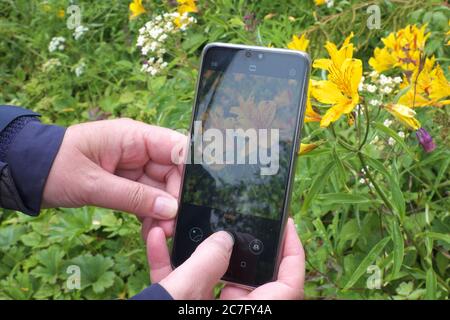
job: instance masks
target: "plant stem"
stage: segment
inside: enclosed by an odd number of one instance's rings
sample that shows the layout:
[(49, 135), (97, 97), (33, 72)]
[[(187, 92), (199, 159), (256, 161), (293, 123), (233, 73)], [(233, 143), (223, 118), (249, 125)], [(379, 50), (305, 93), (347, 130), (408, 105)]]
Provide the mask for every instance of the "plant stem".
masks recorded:
[(364, 106), (364, 112), (366, 120), (366, 127), (365, 134), (363, 140), (359, 146), (358, 148), (358, 152), (360, 152), (365, 144), (366, 144), (369, 132), (370, 125), (370, 121), (369, 114), (367, 106)]
[(384, 193), (381, 189), (378, 184), (373, 177), (368, 169), (362, 152), (358, 151), (360, 152), (357, 152), (358, 157), (362, 165), (369, 180), (373, 185), (378, 194), (382, 199), (385, 204), (390, 210), (393, 214), (393, 208), (391, 204)]
[(337, 135), (334, 128), (333, 124), (330, 125), (331, 131), (334, 137), (338, 143), (339, 144), (345, 149), (351, 152), (356, 152), (358, 151), (349, 144), (339, 137)]

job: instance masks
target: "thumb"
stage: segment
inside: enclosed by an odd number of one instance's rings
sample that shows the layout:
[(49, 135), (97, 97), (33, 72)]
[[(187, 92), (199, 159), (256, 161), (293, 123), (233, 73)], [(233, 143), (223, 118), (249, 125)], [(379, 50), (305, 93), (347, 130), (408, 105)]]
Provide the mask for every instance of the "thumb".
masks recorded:
[(178, 206), (177, 200), (171, 195), (163, 190), (146, 185), (135, 181), (120, 177), (100, 169), (93, 189), (89, 196), (89, 204), (112, 209), (133, 213), (142, 217), (152, 217), (160, 219), (169, 219), (174, 218), (177, 212)]
[(212, 290), (215, 285), (225, 273), (228, 267), (234, 242), (233, 237), (228, 232), (222, 231), (215, 233), (202, 242), (188, 260), (181, 265), (159, 283), (171, 294), (174, 299), (200, 299), (211, 298), (211, 294)]

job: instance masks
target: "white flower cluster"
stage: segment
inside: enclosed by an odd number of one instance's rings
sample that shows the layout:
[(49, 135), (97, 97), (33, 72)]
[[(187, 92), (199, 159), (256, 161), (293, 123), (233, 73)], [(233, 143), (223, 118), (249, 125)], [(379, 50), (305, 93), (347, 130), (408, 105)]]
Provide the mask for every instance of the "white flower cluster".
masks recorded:
[(82, 25), (80, 25), (76, 27), (73, 33), (73, 36), (75, 40), (79, 40), (84, 34), (85, 33), (89, 30), (89, 28)]
[(49, 52), (53, 52), (57, 50), (62, 51), (63, 51), (65, 47), (65, 43), (66, 39), (63, 37), (53, 37), (50, 42), (48, 46), (48, 48)]
[(47, 60), (42, 66), (42, 70), (45, 72), (49, 72), (54, 69), (60, 66), (61, 66), (61, 64), (60, 60), (56, 58), (54, 58)]
[(373, 184), (366, 178), (364, 177), (367, 175), (367, 171), (370, 169), (366, 166), (366, 168), (362, 168), (361, 171), (361, 175), (364, 176), (359, 179), (360, 184), (366, 185), (365, 184), (369, 185), (369, 187), (373, 188)]
[(136, 46), (140, 48), (142, 54), (146, 59), (141, 69), (141, 70), (149, 73), (153, 76), (157, 74), (167, 66), (167, 62), (165, 62), (163, 57), (166, 52), (164, 45), (170, 34), (173, 34), (180, 31), (185, 31), (188, 25), (196, 23), (196, 19), (186, 13), (181, 15), (177, 12), (165, 13), (161, 15), (155, 16), (152, 20), (148, 22), (139, 30), (139, 34)]
[(334, 0), (325, 0), (327, 7), (328, 8), (330, 8), (334, 6)]
[[(380, 139), (378, 135), (376, 135), (370, 142), (370, 144), (377, 145), (381, 146), (383, 143)], [(395, 145), (396, 141), (391, 137), (389, 137), (387, 141), (387, 144), (391, 146)], [(400, 138), (404, 139), (408, 136), (407, 135), (405, 132), (401, 131), (397, 132), (397, 133)], [(392, 121), (388, 119), (386, 119), (383, 124), (387, 127), (389, 127), (392, 123)]]
[[(369, 75), (370, 79), (370, 83), (364, 84), (365, 78), (363, 77), (357, 89), (362, 92), (364, 90), (372, 94), (378, 94), (382, 97), (389, 94), (393, 92), (402, 81), (402, 77), (392, 77), (386, 76), (382, 74), (378, 74), (376, 71), (372, 71)], [(378, 100), (374, 99), (369, 102), (372, 106), (380, 106), (382, 103), (382, 99)]]
[(384, 120), (383, 125), (386, 127), (390, 127), (390, 126), (393, 122), (393, 121), (389, 119), (385, 119), (387, 120)]
[(82, 61), (80, 61), (76, 66), (74, 70), (76, 76), (79, 77), (83, 74), (84, 74), (85, 68), (86, 68), (86, 64)]

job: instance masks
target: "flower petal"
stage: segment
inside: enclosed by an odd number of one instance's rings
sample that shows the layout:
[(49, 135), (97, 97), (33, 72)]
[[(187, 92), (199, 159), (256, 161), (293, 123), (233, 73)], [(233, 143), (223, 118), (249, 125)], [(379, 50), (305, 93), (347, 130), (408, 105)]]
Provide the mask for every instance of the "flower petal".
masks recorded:
[(344, 97), (338, 87), (333, 82), (326, 80), (316, 81), (312, 80), (313, 89), (311, 93), (315, 99), (322, 103), (327, 104), (335, 104), (344, 99)]

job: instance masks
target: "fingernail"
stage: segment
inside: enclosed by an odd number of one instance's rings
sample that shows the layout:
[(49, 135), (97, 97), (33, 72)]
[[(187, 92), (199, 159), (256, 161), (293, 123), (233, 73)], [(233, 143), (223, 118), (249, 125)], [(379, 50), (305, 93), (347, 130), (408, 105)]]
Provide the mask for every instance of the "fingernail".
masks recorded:
[(234, 238), (231, 233), (224, 231), (220, 231), (215, 233), (211, 236), (215, 241), (217, 241), (223, 245), (226, 250), (232, 250), (234, 243)]
[(176, 200), (174, 199), (169, 198), (160, 196), (161, 197), (157, 197), (154, 203), (153, 209), (155, 216), (161, 218), (166, 219), (173, 218), (177, 214), (178, 204)]

